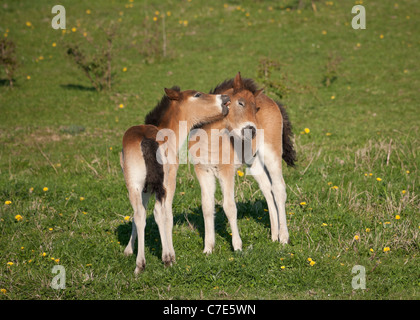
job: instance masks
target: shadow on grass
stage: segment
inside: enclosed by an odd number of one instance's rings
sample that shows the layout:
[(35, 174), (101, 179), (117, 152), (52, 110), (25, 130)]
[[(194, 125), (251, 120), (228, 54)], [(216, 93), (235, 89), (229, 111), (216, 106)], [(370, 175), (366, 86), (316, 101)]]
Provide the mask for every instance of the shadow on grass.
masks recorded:
[(81, 85), (73, 84), (67, 84), (65, 85), (61, 84), (60, 87), (66, 89), (71, 90), (88, 91), (95, 91), (97, 90), (93, 87), (89, 87)]
[[(270, 224), (268, 212), (263, 212), (266, 205), (265, 201), (257, 200), (258, 201), (237, 202), (237, 217), (238, 221), (242, 219), (252, 219), (261, 224), (266, 228), (270, 229)], [(185, 225), (197, 230), (202, 240), (204, 249), (204, 240), (205, 234), (204, 221), (201, 207), (197, 207), (190, 210), (190, 213), (179, 213), (174, 215), (174, 225)], [(149, 214), (146, 219), (145, 247), (156, 257), (161, 258), (162, 250), (158, 226), (155, 221), (153, 214)], [(228, 220), (221, 205), (216, 205), (215, 210), (215, 232), (229, 243), (232, 251), (232, 239), (228, 227)], [(119, 224), (115, 231), (117, 237), (122, 247), (126, 247), (129, 241), (131, 234), (133, 222)], [(135, 249), (134, 255), (137, 255), (137, 239)], [(149, 212), (151, 210), (149, 205)]]

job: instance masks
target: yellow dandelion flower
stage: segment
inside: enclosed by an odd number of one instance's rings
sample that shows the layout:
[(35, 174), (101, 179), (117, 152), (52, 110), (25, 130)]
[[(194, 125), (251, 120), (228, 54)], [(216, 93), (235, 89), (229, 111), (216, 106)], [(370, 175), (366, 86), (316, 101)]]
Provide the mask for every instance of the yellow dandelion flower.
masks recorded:
[(49, 190), (49, 188), (48, 187), (44, 187), (43, 190), (45, 192)]
[(13, 266), (15, 264), (12, 262), (7, 262), (8, 267), (9, 266)]
[(86, 14), (91, 14), (91, 10), (89, 9), (87, 9), (86, 12)]
[(166, 14), (168, 17), (171, 16), (172, 12), (171, 14), (171, 11), (167, 11)]
[(324, 29), (322, 32), (323, 35), (326, 35), (327, 33), (326, 29), (325, 31)]
[(328, 226), (328, 224), (326, 223), (322, 223), (322, 226)]
[(119, 106), (120, 109), (124, 108), (124, 106), (125, 105), (121, 104)]
[(410, 172), (411, 171), (407, 170), (406, 173), (409, 174)]
[(406, 190), (402, 190), (402, 194), (405, 194), (406, 192)]
[(373, 253), (374, 252), (373, 248), (369, 248), (371, 249), (369, 251)]
[(316, 262), (312, 260), (310, 263), (310, 266), (314, 266), (316, 263)]
[(282, 266), (281, 267), (282, 270), (286, 268), (285, 267), (284, 265)]
[(307, 257), (307, 261), (311, 262), (312, 260), (313, 259), (309, 257), (308, 259)]
[(156, 17), (157, 16), (153, 17), (153, 21), (157, 21), (159, 19)]
[(354, 238), (354, 240), (359, 240), (361, 238), (357, 235), (355, 235)]
[(84, 211), (82, 213), (85, 215), (88, 213)]
[(397, 220), (401, 219), (400, 218), (400, 215), (396, 215), (395, 218)]
[(331, 98), (331, 100), (334, 100), (336, 98), (335, 95), (332, 95)]
[(300, 202), (300, 205), (303, 206), (307, 205), (307, 203), (305, 202)]
[(32, 25), (33, 24), (29, 21), (27, 21), (26, 24), (27, 27), (31, 27)]
[(331, 187), (331, 189), (333, 189), (338, 190), (338, 186), (335, 186)]
[(310, 129), (309, 128), (305, 128), (304, 131), (307, 135), (308, 134), (310, 133)]
[(365, 230), (366, 232), (370, 232), (372, 230), (370, 228), (366, 228)]
[(127, 68), (125, 67), (121, 70), (124, 72), (128, 71), (127, 70)]
[(378, 37), (381, 39), (385, 38), (384, 37), (384, 35), (382, 34)]
[(264, 209), (265, 212), (268, 212), (268, 209)]
[(52, 47), (56, 47), (56, 43), (54, 41), (52, 44)]
[(77, 30), (78, 29), (74, 27), (71, 29), (72, 32), (76, 32)]
[(47, 255), (46, 252), (43, 252), (42, 255), (44, 257)]
[(78, 198), (81, 200), (79, 201), (84, 201), (86, 199), (83, 197)]
[(53, 228), (49, 228), (49, 231), (53, 231)]
[(125, 221), (129, 221), (130, 220), (130, 216), (125, 216), (124, 219)]
[(1, 290), (0, 288), (0, 292), (3, 294), (6, 294), (7, 292), (7, 290), (3, 288)]
[(183, 24), (185, 27), (188, 26), (188, 22), (189, 21), (185, 20), (184, 19)]
[(244, 177), (244, 172), (243, 172), (239, 170), (237, 172), (238, 176), (242, 177), (243, 175)]
[(12, 204), (12, 201), (8, 200), (6, 202), (5, 200), (5, 205), (8, 205)]
[(331, 136), (333, 134), (329, 132), (328, 133), (327, 131), (326, 136)]
[(18, 214), (18, 215), (15, 216), (15, 218), (18, 222), (19, 221), (23, 220), (23, 217), (22, 216)]
[(28, 74), (26, 78), (28, 79), (26, 80), (28, 80), (32, 79), (31, 78)]
[(385, 253), (390, 251), (390, 248), (388, 247), (384, 247), (383, 252), (385, 252)]
[(380, 182), (381, 180), (382, 182), (382, 179), (378, 177), (375, 179)]

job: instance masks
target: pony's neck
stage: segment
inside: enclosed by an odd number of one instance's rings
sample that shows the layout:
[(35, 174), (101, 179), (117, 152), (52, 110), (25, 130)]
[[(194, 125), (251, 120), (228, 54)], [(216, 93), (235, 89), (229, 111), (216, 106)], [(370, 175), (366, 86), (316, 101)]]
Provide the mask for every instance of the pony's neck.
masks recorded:
[(159, 130), (171, 130), (166, 133), (172, 135), (169, 138), (170, 149), (178, 154), (179, 151), (186, 140), (189, 132), (192, 128), (194, 126), (193, 122), (185, 117), (182, 112), (179, 108), (174, 109), (172, 105), (166, 113), (158, 127)]

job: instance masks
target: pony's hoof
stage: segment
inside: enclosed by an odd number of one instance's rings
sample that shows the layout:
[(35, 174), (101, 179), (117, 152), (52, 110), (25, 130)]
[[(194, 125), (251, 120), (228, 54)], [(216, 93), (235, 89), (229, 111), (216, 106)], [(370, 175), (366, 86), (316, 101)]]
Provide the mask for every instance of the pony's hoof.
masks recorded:
[(137, 275), (142, 272), (144, 271), (145, 267), (145, 261), (143, 260), (141, 261), (136, 263), (136, 267), (134, 273), (136, 275)]
[(282, 244), (289, 244), (290, 242), (289, 236), (288, 234), (284, 236), (281, 235), (279, 238), (279, 242)]
[(126, 248), (124, 251), (124, 255), (127, 256), (131, 256), (133, 254), (133, 250), (130, 248)]
[(172, 266), (172, 265), (175, 261), (175, 255), (171, 254), (167, 254), (162, 257), (163, 264), (164, 262), (165, 267), (169, 267)]

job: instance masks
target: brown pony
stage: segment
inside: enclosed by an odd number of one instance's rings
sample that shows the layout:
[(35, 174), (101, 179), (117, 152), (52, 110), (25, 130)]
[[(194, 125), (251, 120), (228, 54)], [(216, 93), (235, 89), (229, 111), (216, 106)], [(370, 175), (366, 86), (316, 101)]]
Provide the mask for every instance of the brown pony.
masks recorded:
[[(205, 253), (211, 253), (215, 242), (214, 231), (214, 195), (216, 187), (215, 178), (217, 177), (223, 193), (223, 207), (232, 231), (232, 241), (234, 250), (241, 250), (242, 243), (237, 226), (237, 215), (234, 194), (234, 180), (236, 168), (244, 162), (244, 150), (253, 148), (252, 140), (257, 133), (257, 109), (256, 102), (263, 90), (255, 90), (251, 91), (247, 88), (242, 80), (240, 73), (238, 73), (228, 89), (223, 92), (231, 98), (230, 111), (227, 117), (209, 124), (201, 126), (201, 130), (209, 137), (208, 148), (200, 148), (200, 156), (195, 156), (195, 147), (197, 143), (195, 137), (196, 133), (192, 131), (190, 135), (189, 150), (197, 177), (201, 185), (202, 208), (205, 224)], [(203, 160), (202, 154), (203, 150), (206, 156)], [(213, 132), (220, 133), (216, 136)], [(222, 145), (218, 142), (222, 139)], [(220, 90), (216, 87), (215, 91)]]
[[(165, 89), (166, 94), (155, 108), (147, 115), (145, 120), (146, 124), (132, 127), (127, 130), (123, 137), (123, 150), (120, 157), (120, 161), (129, 195), (129, 199), (134, 211), (134, 218), (130, 240), (124, 252), (127, 256), (133, 253), (135, 240), (138, 236), (138, 250), (135, 273), (137, 274), (145, 268), (144, 237), (147, 204), (151, 193), (155, 193), (156, 199), (154, 210), (154, 216), (159, 229), (162, 245), (162, 259), (165, 265), (170, 265), (175, 259), (175, 254), (172, 242), (172, 229), (173, 223), (172, 210), (165, 210), (165, 203), (166, 195), (174, 192), (175, 187), (172, 181), (174, 171), (176, 175), (177, 163), (164, 162), (165, 157), (176, 158), (176, 154), (187, 136), (189, 130), (195, 126), (221, 119), (228, 114), (229, 97), (225, 95), (206, 94), (193, 90), (181, 91), (177, 86), (170, 89)], [(169, 130), (173, 135), (160, 134)], [(184, 133), (179, 126), (183, 125), (186, 129)], [(163, 152), (160, 148), (163, 144), (166, 148)]]
[[(265, 95), (261, 94), (253, 80), (249, 79), (243, 79), (243, 89), (254, 94), (256, 98), (256, 104), (257, 110), (256, 115), (257, 141), (263, 134), (263, 143), (256, 146), (257, 150), (253, 149), (253, 161), (245, 163), (250, 167), (250, 172), (256, 180), (266, 199), (269, 211), (271, 228), (271, 235), (272, 241), (278, 241), (284, 244), (289, 242), (289, 235), (287, 227), (285, 207), (286, 197), (286, 186), (282, 174), (282, 157), (288, 166), (294, 166), (296, 155), (293, 145), (291, 126), (284, 108), (281, 104), (274, 101)], [(236, 218), (237, 214), (236, 205), (234, 199), (234, 180), (237, 164), (231, 162), (227, 164), (219, 164), (212, 167), (200, 164), (195, 164), (195, 171), (201, 187), (202, 195), (202, 207), (205, 225), (205, 240), (204, 253), (211, 253), (215, 245), (214, 224), (214, 208), (215, 176), (218, 177), (223, 194), (223, 207), (229, 221), (232, 232), (232, 242), (234, 250), (241, 250), (242, 241), (239, 235)], [(210, 92), (214, 94), (228, 94), (233, 102), (232, 93), (236, 92), (236, 86), (237, 78), (223, 82)], [(227, 122), (230, 116), (219, 121), (209, 124), (203, 125), (202, 129), (209, 131), (220, 126), (220, 122)], [(231, 111), (236, 107), (234, 101), (231, 105)]]

